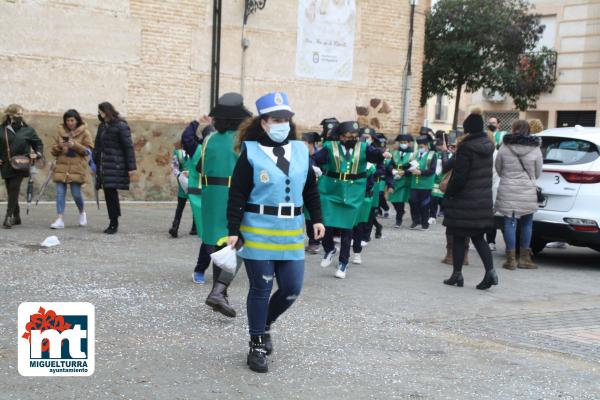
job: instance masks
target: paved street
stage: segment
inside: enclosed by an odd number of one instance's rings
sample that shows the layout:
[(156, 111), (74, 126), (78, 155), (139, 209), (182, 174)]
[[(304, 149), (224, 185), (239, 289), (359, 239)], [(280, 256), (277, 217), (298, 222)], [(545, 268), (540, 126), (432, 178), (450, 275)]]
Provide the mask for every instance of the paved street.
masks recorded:
[[(246, 273), (242, 270), (230, 289), (231, 300), (239, 312), (236, 319), (223, 318), (203, 304), (212, 280), (209, 273), (206, 286), (193, 285), (191, 276), (199, 245), (198, 239), (188, 235), (191, 213), (188, 207), (179, 240), (167, 238), (175, 204), (124, 205), (120, 233), (111, 237), (101, 233), (107, 223), (106, 210), (88, 204), (89, 227), (79, 229), (74, 205), (68, 203), (65, 231), (54, 232), (47, 228), (54, 218), (53, 205), (39, 205), (16, 229), (0, 231), (0, 399), (12, 399), (342, 399), (599, 399), (600, 391), (600, 253), (586, 249), (548, 250), (539, 258), (540, 270), (503, 271), (499, 252), (495, 259), (501, 284), (484, 293), (473, 288), (483, 277), (483, 267), (475, 252), (471, 251), (471, 265), (464, 268), (465, 288), (448, 287), (442, 284), (452, 268), (439, 263), (444, 251), (444, 229), (438, 224), (429, 232), (391, 229), (392, 219), (384, 220), (384, 239), (374, 241), (364, 250), (362, 266), (351, 266), (346, 281), (333, 278), (334, 268), (320, 268), (320, 256), (308, 256), (304, 290), (296, 305), (275, 325), (275, 353), (270, 359), (270, 373), (261, 375), (250, 372), (245, 365), (247, 346), (245, 300), (247, 289)], [(17, 307), (23, 301), (86, 301), (96, 305), (96, 372), (89, 378), (24, 378), (17, 371)], [(56, 233), (63, 245), (50, 249), (40, 249), (36, 244)]]

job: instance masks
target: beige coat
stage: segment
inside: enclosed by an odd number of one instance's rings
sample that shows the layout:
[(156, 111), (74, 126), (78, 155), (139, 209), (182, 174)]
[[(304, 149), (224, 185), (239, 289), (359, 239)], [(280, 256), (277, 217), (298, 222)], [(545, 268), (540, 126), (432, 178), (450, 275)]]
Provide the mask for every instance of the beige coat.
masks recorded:
[[(88, 158), (86, 155), (86, 148), (92, 149), (93, 145), (91, 134), (87, 129), (85, 122), (73, 132), (69, 132), (63, 124), (59, 126), (51, 152), (56, 159), (56, 166), (53, 175), (53, 182), (74, 183), (86, 184), (89, 174)], [(70, 153), (68, 147), (63, 146), (64, 137), (72, 137), (73, 145)]]
[[(534, 136), (514, 135), (504, 136), (503, 143), (498, 152), (495, 163), (496, 170), (500, 179), (495, 205), (495, 210), (505, 216), (512, 217), (519, 217), (537, 212), (538, 207), (536, 189), (536, 181), (542, 173), (543, 161), (539, 138)], [(519, 158), (520, 158), (527, 172), (523, 170)]]

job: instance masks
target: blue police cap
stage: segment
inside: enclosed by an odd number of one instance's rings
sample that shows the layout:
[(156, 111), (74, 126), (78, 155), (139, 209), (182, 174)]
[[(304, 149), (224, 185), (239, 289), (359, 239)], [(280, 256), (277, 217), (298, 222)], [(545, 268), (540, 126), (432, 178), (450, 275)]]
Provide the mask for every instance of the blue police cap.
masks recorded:
[(283, 92), (272, 92), (260, 97), (256, 102), (257, 111), (259, 115), (268, 115), (275, 118), (291, 118), (294, 114), (289, 104), (288, 96)]

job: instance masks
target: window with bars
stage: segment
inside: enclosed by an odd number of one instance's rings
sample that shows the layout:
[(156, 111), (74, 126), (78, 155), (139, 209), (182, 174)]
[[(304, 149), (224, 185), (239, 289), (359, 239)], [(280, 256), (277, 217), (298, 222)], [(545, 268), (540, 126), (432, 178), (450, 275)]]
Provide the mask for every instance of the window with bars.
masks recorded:
[(484, 118), (486, 126), (489, 118), (494, 117), (498, 118), (499, 125), (499, 129), (505, 131), (510, 131), (513, 122), (519, 119), (519, 111), (503, 111), (501, 112), (484, 112)]

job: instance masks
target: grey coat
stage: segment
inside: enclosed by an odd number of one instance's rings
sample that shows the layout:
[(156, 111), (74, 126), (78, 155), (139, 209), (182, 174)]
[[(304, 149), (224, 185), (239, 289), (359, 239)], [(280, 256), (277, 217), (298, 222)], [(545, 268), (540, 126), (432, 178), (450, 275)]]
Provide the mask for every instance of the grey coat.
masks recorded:
[[(536, 181), (542, 173), (543, 157), (540, 148), (540, 141), (538, 137), (527, 135), (517, 135), (509, 134), (504, 137), (503, 143), (498, 152), (495, 163), (495, 167), (500, 179), (495, 206), (495, 210), (505, 216), (512, 217), (519, 217), (537, 212), (538, 207), (536, 189)], [(519, 159), (521, 160), (527, 172), (523, 170)]]

